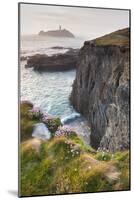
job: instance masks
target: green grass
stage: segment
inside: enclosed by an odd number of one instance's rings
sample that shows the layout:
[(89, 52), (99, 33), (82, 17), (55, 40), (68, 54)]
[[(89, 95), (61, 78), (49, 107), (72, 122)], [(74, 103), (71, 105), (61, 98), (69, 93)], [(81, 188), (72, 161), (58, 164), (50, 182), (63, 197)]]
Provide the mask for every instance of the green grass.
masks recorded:
[(119, 171), (121, 171), (120, 178), (121, 182), (120, 180), (120, 184), (119, 188), (128, 190), (130, 187), (130, 176), (129, 165), (130, 159), (129, 155), (129, 151), (125, 151), (123, 152), (119, 152), (115, 154), (115, 158), (117, 161), (116, 166), (117, 164), (117, 169), (118, 167)]
[(53, 118), (48, 120), (46, 123), (46, 125), (49, 130), (52, 134), (53, 137), (56, 131), (57, 131), (58, 127), (62, 125), (61, 122), (60, 118), (56, 117), (58, 118)]
[(90, 192), (105, 191), (122, 190), (127, 190), (130, 188), (129, 181), (129, 151), (118, 152), (114, 154), (103, 152), (98, 152), (88, 145), (85, 144), (82, 138), (81, 138), (75, 133), (70, 134), (66, 136), (55, 136), (55, 132), (61, 123), (59, 118), (54, 118), (54, 121), (49, 122), (49, 128), (51, 128), (52, 134), (51, 139), (47, 141), (43, 141), (36, 138), (32, 138), (32, 133), (34, 124), (39, 122), (42, 119), (34, 119), (29, 116), (29, 112), (32, 108), (32, 104), (27, 103), (23, 103), (21, 106), (21, 135), (20, 156), (21, 164), (20, 162), (21, 170), (20, 178), (21, 184), (21, 190), (20, 192), (22, 196), (42, 195), (55, 194), (73, 193)]
[(20, 116), (21, 120), (20, 121), (20, 135), (21, 141), (24, 141), (32, 137), (33, 127), (34, 129), (34, 124), (38, 123), (39, 121), (39, 119), (31, 119), (29, 116), (29, 111), (33, 108), (32, 104), (31, 104), (27, 102), (28, 103), (21, 103), (20, 108)]
[[(129, 177), (128, 173), (129, 165), (129, 156), (128, 151), (120, 152), (112, 157), (110, 153), (110, 155), (106, 154), (108, 159), (101, 159), (103, 152), (98, 153), (94, 151), (90, 151), (88, 147), (86, 149), (84, 144), (79, 137), (77, 138), (68, 138), (64, 136), (55, 137), (50, 140), (46, 142), (41, 142), (41, 144), (38, 153), (31, 144), (31, 140), (26, 141), (21, 144), (21, 192), (22, 196), (39, 195), (55, 194), (72, 193), (87, 192), (106, 191), (120, 190), (129, 189)], [(115, 167), (115, 168), (119, 174), (118, 178), (114, 180), (110, 179), (106, 173), (110, 171), (111, 167)]]
[(94, 40), (92, 41), (94, 41), (96, 45), (113, 45), (124, 46), (128, 46), (129, 44), (129, 28), (124, 28), (126, 29), (119, 30), (103, 36), (98, 38)]
[(112, 154), (111, 153), (103, 152), (98, 152), (95, 156), (96, 159), (102, 161), (108, 161), (112, 159)]

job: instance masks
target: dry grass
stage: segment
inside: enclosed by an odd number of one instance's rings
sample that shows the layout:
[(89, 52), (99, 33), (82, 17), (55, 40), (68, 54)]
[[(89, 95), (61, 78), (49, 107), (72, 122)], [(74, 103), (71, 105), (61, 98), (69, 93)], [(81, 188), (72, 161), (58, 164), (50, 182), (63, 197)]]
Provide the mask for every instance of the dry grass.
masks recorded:
[(94, 40), (92, 41), (94, 41), (96, 45), (110, 45), (125, 46), (129, 46), (129, 30), (130, 32), (129, 28), (124, 29), (120, 30), (119, 30), (106, 35), (98, 38)]

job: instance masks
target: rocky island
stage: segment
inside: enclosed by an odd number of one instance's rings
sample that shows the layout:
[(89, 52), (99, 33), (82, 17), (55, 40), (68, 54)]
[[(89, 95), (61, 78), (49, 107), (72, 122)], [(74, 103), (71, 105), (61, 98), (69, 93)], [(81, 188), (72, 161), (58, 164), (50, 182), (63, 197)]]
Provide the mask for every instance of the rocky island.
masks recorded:
[(44, 32), (46, 31), (41, 30), (38, 34), (38, 35), (43, 36), (58, 37), (65, 37), (74, 38), (75, 37), (69, 30), (65, 29), (61, 29), (61, 27), (60, 25), (58, 30), (51, 30)]
[(91, 143), (92, 147), (110, 151), (113, 152), (122, 150), (129, 149), (129, 137), (130, 132), (129, 125), (129, 102), (130, 104), (129, 93), (130, 80), (129, 73), (130, 64), (129, 62), (130, 58), (129, 51), (130, 46), (129, 45), (130, 32), (129, 27), (112, 33), (96, 39), (91, 41), (86, 41), (80, 51), (77, 64), (77, 69), (76, 76), (75, 80), (73, 84), (73, 89), (71, 94), (70, 99), (73, 105), (76, 110), (84, 115), (88, 120), (89, 124), (91, 128)]

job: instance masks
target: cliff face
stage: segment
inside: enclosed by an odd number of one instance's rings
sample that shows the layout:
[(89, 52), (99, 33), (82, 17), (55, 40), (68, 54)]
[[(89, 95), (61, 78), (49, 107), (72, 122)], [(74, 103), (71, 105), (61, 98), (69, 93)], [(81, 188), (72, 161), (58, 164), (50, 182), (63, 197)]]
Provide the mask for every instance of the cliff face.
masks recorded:
[(129, 29), (125, 29), (92, 41), (85, 42), (84, 45), (80, 50), (76, 76), (76, 78), (73, 85), (73, 89), (70, 98), (71, 101), (76, 110), (83, 114), (88, 120), (91, 127), (91, 145), (96, 148), (107, 149), (112, 152), (129, 148), (129, 77)]

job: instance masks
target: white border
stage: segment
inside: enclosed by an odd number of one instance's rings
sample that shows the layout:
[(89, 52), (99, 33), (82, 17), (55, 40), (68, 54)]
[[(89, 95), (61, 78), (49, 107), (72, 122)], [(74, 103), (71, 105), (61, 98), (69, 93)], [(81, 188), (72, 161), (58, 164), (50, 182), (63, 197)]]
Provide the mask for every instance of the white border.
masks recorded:
[[(18, 118), (17, 111), (18, 91), (18, 66), (17, 62), (18, 56), (18, 17), (18, 0), (2, 0), (0, 6), (0, 17), (1, 23), (0, 38), (0, 53), (1, 57), (0, 64), (1, 64), (0, 69), (0, 108), (0, 162), (0, 200), (7, 200), (18, 199), (16, 194), (17, 190), (18, 169), (17, 158), (18, 146), (17, 148), (18, 140)], [(132, 25), (133, 23), (134, 13), (134, 9), (133, 0), (122, 1), (122, 0), (86, 0), (82, 1), (82, 0), (44, 0), (29, 0), (28, 2), (34, 3), (38, 3), (70, 5), (97, 7), (123, 8), (132, 10)], [(44, 198), (49, 200), (54, 199), (54, 200), (58, 199), (79, 200), (81, 199), (86, 200), (90, 199), (94, 200), (98, 199), (109, 200), (113, 200), (120, 199), (124, 200), (128, 199), (131, 200), (134, 195), (134, 182), (133, 180), (134, 174), (132, 170), (132, 191), (125, 192), (101, 193), (87, 194), (75, 195), (59, 196), (37, 197), (27, 198), (30, 200), (35, 199), (39, 199)], [(132, 43), (131, 54), (134, 55), (134, 39), (133, 34), (134, 36), (133, 26), (131, 26), (132, 34)], [(132, 149), (134, 149), (133, 124), (132, 122), (132, 129), (131, 133), (132, 137), (131, 143), (132, 145)], [(133, 63), (133, 56), (132, 58), (131, 67), (132, 77), (134, 77)], [(131, 102), (133, 102), (134, 94), (133, 87), (131, 95), (132, 99)], [(132, 152), (132, 166), (134, 166), (133, 151)], [(134, 111), (134, 106), (132, 103), (131, 107), (131, 111)], [(134, 86), (134, 82), (132, 78), (131, 82), (131, 86)], [(133, 112), (131, 112), (133, 120)], [(23, 0), (24, 3), (28, 1)]]

